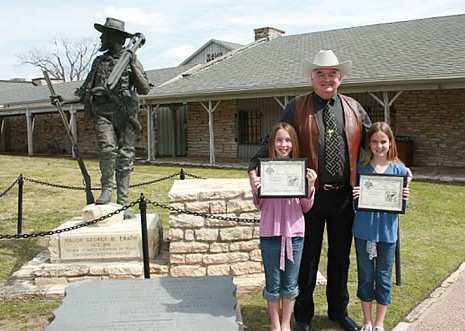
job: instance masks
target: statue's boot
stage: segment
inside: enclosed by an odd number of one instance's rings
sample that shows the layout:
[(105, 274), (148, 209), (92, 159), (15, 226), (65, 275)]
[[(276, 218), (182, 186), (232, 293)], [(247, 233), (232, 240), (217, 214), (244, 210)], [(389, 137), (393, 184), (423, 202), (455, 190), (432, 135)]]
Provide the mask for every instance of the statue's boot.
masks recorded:
[(100, 159), (101, 181), (101, 193), (95, 203), (98, 204), (107, 204), (111, 202), (113, 191), (113, 180), (114, 174), (115, 160), (111, 158), (107, 159)]
[[(129, 203), (128, 198), (129, 194), (130, 178), (131, 173), (129, 172), (118, 172), (117, 170), (116, 175), (117, 198), (117, 203), (121, 205), (122, 206), (128, 206)], [(135, 215), (128, 209), (127, 208), (124, 212), (124, 219), (126, 219), (135, 218)]]

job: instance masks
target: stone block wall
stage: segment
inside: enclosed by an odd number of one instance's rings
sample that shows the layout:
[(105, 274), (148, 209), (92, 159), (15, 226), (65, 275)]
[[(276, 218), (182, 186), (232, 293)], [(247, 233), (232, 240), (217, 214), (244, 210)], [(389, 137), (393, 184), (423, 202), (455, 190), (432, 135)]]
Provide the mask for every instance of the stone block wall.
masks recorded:
[[(170, 275), (174, 277), (195, 276), (210, 276), (229, 275), (238, 276), (263, 273), (259, 243), (259, 223), (231, 220), (222, 220), (172, 211), (169, 218), (169, 239)], [(169, 203), (171, 207), (196, 213), (218, 215), (235, 218), (250, 219), (259, 219), (259, 213), (254, 207), (248, 179), (199, 179), (177, 180), (169, 193)]]
[(395, 112), (395, 132), (397, 136), (402, 135), (410, 136), (413, 143), (413, 166), (438, 166), (465, 167), (465, 141), (464, 137), (465, 129), (465, 89), (455, 90), (413, 91), (406, 91), (394, 102)]
[[(439, 90), (422, 90), (406, 91), (395, 101), (393, 110), (391, 115), (396, 136), (409, 136), (413, 142), (413, 166), (442, 166), (465, 167), (465, 141), (464, 137), (465, 127), (465, 90), (461, 89)], [(215, 156), (227, 158), (236, 157), (238, 149), (237, 140), (237, 100), (223, 100), (213, 114), (213, 118), (215, 142)], [(70, 146), (65, 129), (58, 114), (36, 114), (34, 138), (34, 153), (53, 153), (62, 154), (63, 150), (70, 154)], [(209, 149), (208, 112), (197, 102), (188, 104), (187, 131), (187, 145), (189, 157), (209, 157)], [(0, 137), (0, 147), (9, 152), (27, 153), (27, 137), (26, 116), (17, 116), (5, 117), (4, 137)], [(77, 113), (78, 143), (82, 155), (96, 154), (93, 131), (92, 121), (85, 120), (81, 110)], [(143, 128), (136, 141), (136, 154), (143, 157), (147, 156), (147, 120), (145, 111), (139, 111), (139, 118)], [(257, 99), (257, 103), (264, 103), (263, 99)]]
[[(34, 148), (34, 153), (56, 154), (62, 155), (71, 154), (71, 146), (66, 129), (59, 114), (57, 113), (47, 113), (43, 114), (36, 114), (34, 117), (34, 134), (33, 138)], [(4, 138), (9, 140), (5, 144), (8, 148), (7, 152), (17, 152), (28, 153), (27, 128), (27, 122), (25, 114), (19, 116), (11, 116), (5, 118), (8, 133)], [(76, 115), (78, 144), (80, 154), (85, 155), (97, 155), (97, 149), (93, 127), (93, 121), (85, 119), (83, 111), (78, 111)], [(142, 132), (136, 136), (136, 155), (146, 157), (147, 153), (147, 113), (144, 111), (139, 111), (139, 120), (142, 126)], [(67, 110), (64, 114), (68, 115)]]
[[(236, 121), (237, 107), (237, 100), (223, 100), (214, 112), (213, 117), (215, 152), (215, 156), (220, 157), (229, 158), (237, 156), (237, 125)], [(199, 102), (188, 104), (188, 115), (187, 120), (188, 138), (188, 156), (209, 156), (209, 144), (210, 138), (208, 113)]]

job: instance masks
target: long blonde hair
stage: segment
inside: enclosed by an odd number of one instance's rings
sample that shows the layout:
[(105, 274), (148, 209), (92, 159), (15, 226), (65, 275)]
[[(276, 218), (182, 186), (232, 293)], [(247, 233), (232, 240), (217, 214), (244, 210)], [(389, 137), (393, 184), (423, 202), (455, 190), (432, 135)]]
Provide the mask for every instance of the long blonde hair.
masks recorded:
[(275, 144), (276, 136), (278, 130), (283, 129), (287, 131), (290, 137), (292, 145), (291, 158), (300, 158), (300, 151), (298, 139), (297, 134), (294, 128), (289, 123), (283, 122), (279, 122), (272, 128), (269, 141), (269, 158), (276, 158), (277, 156), (275, 148)]
[(385, 122), (379, 122), (373, 123), (367, 134), (366, 145), (364, 157), (364, 164), (365, 168), (369, 163), (373, 155), (370, 146), (370, 142), (371, 138), (374, 134), (378, 132), (382, 132), (388, 136), (390, 144), (390, 147), (387, 155), (388, 163), (392, 163), (396, 161), (401, 162), (398, 158), (397, 148), (394, 135), (392, 130), (390, 126)]

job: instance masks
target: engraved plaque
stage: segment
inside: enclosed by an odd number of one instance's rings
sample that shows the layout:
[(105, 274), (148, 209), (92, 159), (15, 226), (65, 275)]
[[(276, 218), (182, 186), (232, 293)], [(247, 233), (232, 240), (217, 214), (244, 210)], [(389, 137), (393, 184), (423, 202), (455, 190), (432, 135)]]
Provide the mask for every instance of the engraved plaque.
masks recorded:
[(216, 331), (243, 330), (239, 306), (235, 297), (236, 286), (232, 282), (232, 276), (219, 276), (217, 277), (164, 278), (133, 280), (114, 280), (84, 281), (73, 284), (68, 287), (61, 307), (54, 311), (54, 320), (46, 327), (45, 331), (92, 331), (96, 330), (107, 331), (134, 331), (138, 330), (151, 331)]

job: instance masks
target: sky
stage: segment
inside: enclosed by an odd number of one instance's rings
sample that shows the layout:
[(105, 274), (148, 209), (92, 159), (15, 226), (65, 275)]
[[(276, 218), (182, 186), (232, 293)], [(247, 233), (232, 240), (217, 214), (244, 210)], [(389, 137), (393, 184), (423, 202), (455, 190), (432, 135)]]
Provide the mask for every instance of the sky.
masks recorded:
[(366, 25), (459, 14), (465, 14), (465, 1), (461, 0), (383, 0), (334, 0), (330, 1), (300, 0), (279, 1), (273, 0), (118, 0), (66, 0), (17, 0), (15, 1), (2, 1), (0, 12), (0, 80), (19, 78), (31, 79), (41, 77), (41, 71), (30, 64), (22, 64), (18, 56), (34, 47), (46, 51), (52, 48), (54, 41), (61, 38), (73, 42), (88, 38), (98, 39), (100, 34), (94, 27), (94, 23), (104, 24), (106, 17), (114, 17), (125, 21), (126, 31), (131, 33), (140, 32), (146, 36), (147, 42), (136, 54), (146, 70), (173, 67), (178, 65), (210, 40), (215, 39), (242, 44), (254, 42), (254, 29), (264, 27), (272, 27), (285, 31), (285, 35), (291, 35)]

